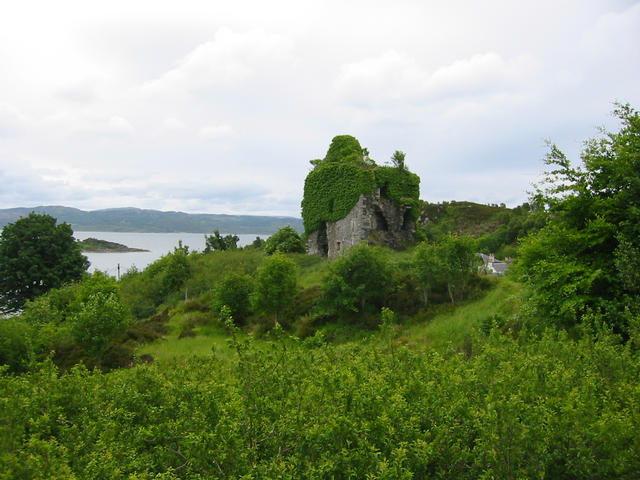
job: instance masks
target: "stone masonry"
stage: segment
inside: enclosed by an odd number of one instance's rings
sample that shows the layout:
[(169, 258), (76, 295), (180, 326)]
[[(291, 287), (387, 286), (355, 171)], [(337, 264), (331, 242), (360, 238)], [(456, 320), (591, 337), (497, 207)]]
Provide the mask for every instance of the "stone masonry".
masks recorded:
[(372, 244), (386, 246), (392, 248), (400, 248), (407, 242), (411, 241), (415, 232), (415, 222), (408, 218), (408, 207), (402, 206), (380, 196), (377, 190), (374, 195), (368, 194), (362, 194), (356, 204), (346, 217), (334, 222), (325, 222), (320, 229), (311, 233), (308, 238), (307, 246), (309, 253), (333, 258), (339, 255), (344, 251), (364, 241)]

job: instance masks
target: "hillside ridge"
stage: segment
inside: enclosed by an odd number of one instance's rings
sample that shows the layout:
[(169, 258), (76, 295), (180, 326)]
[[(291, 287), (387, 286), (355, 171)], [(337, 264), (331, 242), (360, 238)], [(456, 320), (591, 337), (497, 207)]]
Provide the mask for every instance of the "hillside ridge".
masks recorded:
[(75, 231), (101, 231), (171, 233), (181, 232), (188, 233), (211, 233), (215, 228), (225, 233), (270, 234), (289, 224), (300, 233), (303, 229), (301, 219), (295, 217), (221, 214), (192, 214), (174, 211), (163, 211), (130, 207), (104, 209), (87, 211), (71, 207), (52, 205), (51, 206), (19, 207), (0, 210), (0, 227), (16, 221), (32, 212), (51, 215), (61, 222), (69, 223)]

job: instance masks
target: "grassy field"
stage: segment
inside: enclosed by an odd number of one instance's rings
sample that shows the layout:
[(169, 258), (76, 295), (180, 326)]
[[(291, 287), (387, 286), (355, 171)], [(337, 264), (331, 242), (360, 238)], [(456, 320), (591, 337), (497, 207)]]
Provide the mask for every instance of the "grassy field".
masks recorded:
[(451, 305), (440, 305), (433, 310), (416, 316), (410, 324), (401, 328), (399, 336), (401, 342), (415, 348), (433, 348), (441, 351), (450, 348), (460, 349), (465, 343), (480, 327), (489, 326), (494, 318), (507, 318), (517, 312), (520, 306), (521, 292), (521, 286), (508, 278), (493, 278), (494, 287), (481, 298), (474, 301), (469, 301), (455, 307)]
[[(478, 299), (466, 301), (458, 305), (443, 304), (432, 307), (396, 326), (396, 342), (417, 350), (434, 349), (443, 352), (449, 350), (459, 351), (468, 348), (471, 338), (483, 328), (489, 328), (495, 319), (507, 319), (519, 310), (521, 291), (520, 285), (508, 278), (491, 278), (492, 287)], [(140, 346), (137, 355), (149, 354), (158, 362), (170, 362), (195, 356), (199, 357), (215, 355), (222, 360), (230, 360), (235, 354), (229, 346), (227, 333), (211, 312), (191, 311), (183, 304), (179, 304), (170, 312), (169, 331), (166, 336), (152, 343)], [(327, 325), (321, 328), (330, 342), (347, 343), (358, 342), (364, 339), (375, 342), (378, 338), (375, 331), (341, 325)], [(300, 287), (307, 288), (318, 285), (326, 272), (328, 263), (324, 261), (316, 261), (306, 264), (300, 256)]]

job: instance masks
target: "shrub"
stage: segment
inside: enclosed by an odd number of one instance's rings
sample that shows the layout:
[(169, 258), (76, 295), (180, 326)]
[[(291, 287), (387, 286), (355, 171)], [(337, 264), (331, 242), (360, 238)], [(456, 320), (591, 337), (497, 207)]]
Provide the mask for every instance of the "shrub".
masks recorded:
[(88, 353), (96, 357), (100, 355), (112, 338), (127, 325), (126, 311), (115, 294), (99, 292), (90, 296), (79, 312), (73, 318), (72, 334), (76, 343), (86, 349)]
[(14, 318), (4, 319), (0, 319), (0, 366), (7, 365), (11, 373), (22, 373), (27, 371), (34, 357), (34, 352), (31, 338), (33, 333), (31, 327), (25, 322)]
[(283, 311), (286, 307), (293, 299), (296, 293), (297, 283), (297, 269), (296, 265), (293, 261), (281, 254), (277, 253), (267, 259), (264, 263), (258, 270), (257, 274), (254, 298), (255, 307), (267, 313), (273, 313), (275, 324), (278, 324), (278, 314)]
[(290, 226), (285, 226), (268, 238), (263, 249), (267, 255), (271, 255), (276, 252), (285, 253), (305, 253), (306, 249), (303, 241), (299, 234)]
[(251, 303), (250, 296), (253, 291), (253, 280), (247, 275), (235, 273), (231, 273), (220, 282), (215, 289), (213, 304), (213, 310), (219, 313), (222, 307), (226, 305), (229, 309), (231, 314), (236, 322), (240, 324), (243, 323), (251, 312)]
[(329, 272), (323, 281), (323, 289), (324, 293), (322, 303), (332, 311), (339, 312), (349, 311), (354, 312), (362, 312), (368, 308), (377, 310), (384, 305), (386, 299), (391, 290), (392, 269), (386, 257), (385, 251), (378, 247), (370, 247), (362, 244), (352, 248), (342, 257), (329, 264)]

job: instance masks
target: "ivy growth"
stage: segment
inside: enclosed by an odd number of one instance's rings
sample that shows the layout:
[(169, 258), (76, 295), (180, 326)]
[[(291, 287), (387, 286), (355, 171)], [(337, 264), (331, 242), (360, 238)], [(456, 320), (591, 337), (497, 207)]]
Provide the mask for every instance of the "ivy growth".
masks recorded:
[(311, 161), (314, 167), (305, 180), (304, 197), (302, 203), (302, 215), (306, 234), (319, 229), (324, 222), (333, 222), (344, 218), (356, 204), (362, 194), (373, 194), (375, 189), (379, 187), (381, 197), (391, 200), (399, 204), (410, 207), (410, 217), (415, 220), (419, 214), (419, 177), (405, 168), (379, 166), (369, 158), (367, 149), (363, 149), (357, 139), (349, 135), (341, 135), (334, 138), (324, 159)]

